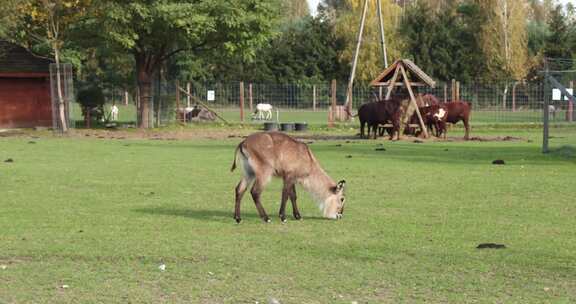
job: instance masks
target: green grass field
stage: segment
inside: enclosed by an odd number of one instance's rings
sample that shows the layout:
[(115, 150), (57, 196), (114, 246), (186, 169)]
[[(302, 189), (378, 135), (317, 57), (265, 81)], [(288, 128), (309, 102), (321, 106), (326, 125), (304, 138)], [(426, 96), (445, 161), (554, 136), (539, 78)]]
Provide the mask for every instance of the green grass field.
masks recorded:
[[(272, 223), (266, 225), (258, 217), (249, 195), (245, 196), (242, 209), (243, 221), (239, 226), (232, 220), (234, 188), (239, 179), (239, 172), (229, 173), (234, 148), (240, 138), (179, 140), (102, 139), (80, 135), (62, 139), (39, 132), (17, 137), (0, 137), (0, 303), (267, 303), (273, 298), (282, 303), (504, 303), (574, 303), (576, 299), (576, 128), (553, 129), (551, 143), (555, 151), (546, 155), (540, 154), (540, 129), (474, 130), (474, 136), (517, 136), (522, 140), (498, 142), (413, 142), (318, 140), (309, 146), (331, 177), (347, 179), (347, 206), (342, 221), (323, 220), (308, 195), (299, 188), (299, 204), (304, 220), (281, 223), (277, 217), (281, 183), (275, 179), (264, 192), (263, 203), (269, 215), (274, 215)], [(507, 249), (475, 249), (479, 243), (505, 243)], [(186, 129), (181, 132), (213, 132), (208, 128)], [(506, 166), (491, 165), (493, 159), (504, 159)], [(351, 135), (355, 132), (342, 129), (334, 132)], [(374, 151), (381, 142), (387, 151)], [(460, 128), (449, 135), (462, 135)], [(166, 271), (158, 269), (164, 262)]]

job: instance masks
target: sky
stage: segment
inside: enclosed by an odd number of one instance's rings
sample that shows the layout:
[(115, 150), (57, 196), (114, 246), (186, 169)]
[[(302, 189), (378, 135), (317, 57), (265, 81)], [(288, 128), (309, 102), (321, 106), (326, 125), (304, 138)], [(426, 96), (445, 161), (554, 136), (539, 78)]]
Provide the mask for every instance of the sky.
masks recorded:
[(320, 1), (321, 0), (307, 0), (310, 8), (310, 13), (311, 11), (312, 15), (316, 15), (316, 10), (318, 5)]
[[(312, 15), (315, 15), (316, 13), (316, 9), (320, 1), (321, 0), (307, 0), (311, 11)], [(571, 2), (574, 4), (576, 4), (576, 0), (557, 0), (557, 2), (558, 2), (565, 5), (566, 4), (570, 2)]]

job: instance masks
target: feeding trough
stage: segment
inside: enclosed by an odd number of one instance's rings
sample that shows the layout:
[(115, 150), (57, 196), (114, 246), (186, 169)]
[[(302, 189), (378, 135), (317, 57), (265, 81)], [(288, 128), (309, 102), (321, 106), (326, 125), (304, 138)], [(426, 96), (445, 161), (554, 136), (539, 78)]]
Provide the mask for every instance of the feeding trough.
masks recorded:
[(275, 122), (265, 122), (264, 125), (264, 130), (267, 131), (273, 131), (278, 130), (278, 124)]
[(308, 126), (306, 122), (301, 122), (303, 123), (295, 123), (295, 130), (301, 132), (307, 131), (307, 128)]
[(290, 132), (295, 130), (295, 124), (293, 123), (281, 123), (280, 126), (281, 131), (288, 132)]

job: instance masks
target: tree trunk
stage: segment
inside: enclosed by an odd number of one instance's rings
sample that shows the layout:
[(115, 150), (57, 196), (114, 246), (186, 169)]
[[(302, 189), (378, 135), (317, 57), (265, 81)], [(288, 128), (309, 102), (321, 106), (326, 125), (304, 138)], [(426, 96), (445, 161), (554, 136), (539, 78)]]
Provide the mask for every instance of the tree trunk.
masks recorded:
[(152, 71), (148, 67), (144, 59), (146, 55), (138, 54), (135, 59), (136, 59), (137, 71), (137, 81), (140, 94), (139, 93), (140, 103), (140, 109), (139, 107), (140, 115), (139, 128), (146, 129), (150, 127), (149, 120), (149, 114), (150, 110), (149, 106), (152, 98), (151, 94), (152, 78)]
[(54, 42), (53, 47), (55, 55), (56, 73), (57, 96), (58, 98), (58, 108), (59, 118), (63, 134), (64, 132), (65, 134), (68, 130), (65, 112), (65, 107), (64, 98), (62, 90), (61, 72), (60, 67), (60, 57), (58, 45)]

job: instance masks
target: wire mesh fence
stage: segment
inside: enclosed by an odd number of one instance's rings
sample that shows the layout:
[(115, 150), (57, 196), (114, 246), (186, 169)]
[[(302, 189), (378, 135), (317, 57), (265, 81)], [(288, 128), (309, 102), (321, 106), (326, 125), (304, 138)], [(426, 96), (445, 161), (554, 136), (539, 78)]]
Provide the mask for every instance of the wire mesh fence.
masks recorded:
[[(153, 91), (154, 96), (150, 102), (151, 113), (149, 119), (153, 126), (160, 126), (174, 123), (180, 118), (177, 114), (180, 110), (193, 107), (198, 103), (202, 103), (230, 122), (249, 122), (260, 123), (255, 114), (257, 104), (271, 104), (273, 111), (273, 120), (283, 122), (305, 122), (318, 125), (327, 124), (333, 96), (337, 107), (343, 107), (346, 99), (346, 83), (340, 83), (333, 89), (331, 83), (301, 84), (249, 83), (234, 82), (226, 83), (178, 83), (182, 91), (177, 95), (177, 81), (156, 81)], [(440, 83), (434, 88), (416, 88), (416, 94), (432, 94), (441, 102), (447, 102), (456, 99), (467, 101), (473, 105), (471, 124), (530, 123), (542, 123), (544, 98), (552, 93), (545, 89), (544, 82), (507, 82), (487, 84), (481, 83), (461, 84), (462, 83)], [(379, 90), (366, 84), (356, 84), (352, 91), (352, 108), (354, 113), (361, 104), (372, 101), (380, 94)], [(551, 122), (560, 123), (574, 121), (574, 113), (567, 102), (560, 100), (551, 100), (554, 109), (550, 114)], [(120, 114), (124, 121), (137, 121), (137, 107), (135, 101), (129, 100), (128, 104), (121, 103)], [(567, 79), (562, 80), (567, 87), (573, 86), (574, 81)], [(128, 113), (134, 117), (128, 117)]]

